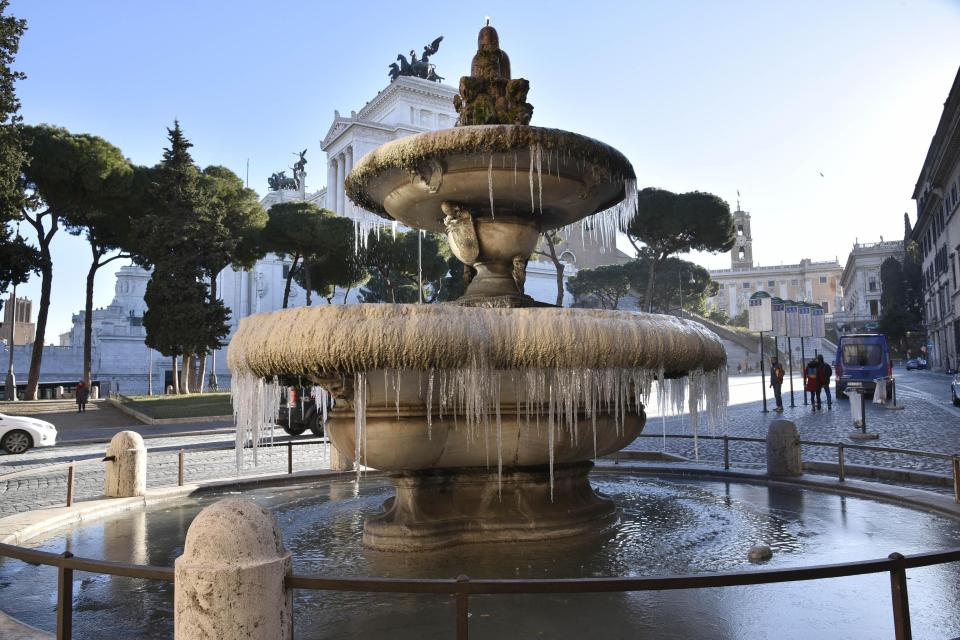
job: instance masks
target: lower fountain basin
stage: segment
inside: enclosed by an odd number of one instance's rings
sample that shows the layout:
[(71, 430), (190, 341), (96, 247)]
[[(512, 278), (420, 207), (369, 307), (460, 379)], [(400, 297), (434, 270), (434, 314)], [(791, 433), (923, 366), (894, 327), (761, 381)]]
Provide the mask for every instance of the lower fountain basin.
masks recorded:
[(495, 470), (499, 467), (526, 467), (584, 461), (619, 451), (635, 440), (643, 428), (646, 416), (642, 413), (628, 413), (623, 424), (615, 425), (614, 417), (607, 415), (598, 416), (595, 431), (591, 420), (582, 415), (576, 432), (555, 426), (552, 446), (548, 435), (545, 415), (525, 417), (512, 412), (501, 413), (499, 430), (494, 421), (468, 427), (462, 419), (432, 417), (432, 425), (428, 425), (423, 407), (377, 408), (375, 402), (366, 410), (366, 422), (359, 449), (357, 445), (355, 418), (351, 410), (333, 411), (325, 431), (341, 455), (350, 460), (358, 456), (362, 465), (385, 471), (411, 471), (436, 468), (452, 468), (475, 467)]
[[(960, 522), (942, 515), (887, 502), (777, 483), (761, 484), (719, 479), (645, 477), (597, 470), (590, 474), (594, 487), (618, 506), (619, 522), (600, 536), (533, 543), (475, 545), (418, 554), (385, 554), (362, 547), (363, 519), (377, 516), (393, 491), (387, 479), (370, 477), (359, 482), (341, 479), (244, 491), (243, 495), (272, 510), (282, 527), (284, 544), (291, 551), (295, 574), (345, 577), (450, 578), (464, 573), (475, 579), (589, 578), (603, 576), (653, 576), (807, 566), (881, 558), (894, 551), (910, 554), (960, 547)], [(770, 637), (786, 640), (817, 638), (892, 638), (889, 576), (879, 574), (820, 581), (679, 591), (590, 594), (471, 596), (470, 636), (474, 638), (546, 637), (558, 640), (579, 640), (585, 637), (653, 637), (666, 640), (713, 640)], [(293, 592), (296, 640), (364, 640), (388, 634), (397, 640), (451, 637), (454, 618), (451, 600), (447, 596), (370, 594), (300, 590)], [(26, 544), (45, 551), (167, 567), (181, 554), (186, 531), (197, 512), (224, 495), (208, 493), (147, 509), (130, 511), (56, 530)], [(74, 638), (97, 638), (108, 628), (112, 638), (172, 638), (173, 584), (78, 572), (74, 588)], [(915, 638), (960, 637), (960, 564), (908, 570), (911, 621)], [(0, 559), (0, 610), (47, 631), (55, 630), (56, 569)], [(763, 541), (773, 549), (773, 559), (759, 566), (747, 561), (748, 548)]]

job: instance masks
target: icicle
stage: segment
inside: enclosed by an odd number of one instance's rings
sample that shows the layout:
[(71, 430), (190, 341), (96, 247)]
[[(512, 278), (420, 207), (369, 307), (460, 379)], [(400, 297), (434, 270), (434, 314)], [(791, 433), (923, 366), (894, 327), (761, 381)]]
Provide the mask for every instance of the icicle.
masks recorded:
[(535, 213), (536, 207), (535, 208), (534, 189), (534, 176), (535, 152), (536, 146), (531, 144), (530, 151), (529, 182), (531, 205), (531, 213)]
[(355, 464), (358, 483), (361, 476), (362, 465), (366, 464), (367, 445), (366, 438), (367, 433), (366, 426), (367, 381), (365, 373), (357, 373), (354, 377), (354, 403), (355, 425)]
[(400, 399), (401, 377), (401, 370), (398, 368), (395, 372), (394, 383), (395, 398), (396, 412), (398, 421), (400, 417)]
[(495, 404), (496, 429), (497, 449), (498, 499), (502, 499), (502, 486), (503, 454), (502, 430), (501, 419), (501, 383), (500, 376), (496, 374), (496, 395), (494, 400)]
[(538, 143), (536, 146), (536, 161), (537, 179), (539, 195), (539, 204), (540, 214), (543, 215), (543, 195), (542, 172), (542, 148)]
[(493, 154), (491, 154), (488, 169), (488, 187), (490, 207), (491, 218), (495, 219), (494, 206), (493, 177)]
[(428, 377), (426, 402), (427, 414), (428, 439), (432, 441), (432, 409), (434, 381), (434, 370), (430, 369)]

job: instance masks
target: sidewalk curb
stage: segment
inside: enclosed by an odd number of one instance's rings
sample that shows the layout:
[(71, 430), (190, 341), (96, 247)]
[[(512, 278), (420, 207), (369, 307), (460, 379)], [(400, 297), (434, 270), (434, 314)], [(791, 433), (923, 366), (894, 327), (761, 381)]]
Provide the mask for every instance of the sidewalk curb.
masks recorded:
[(138, 420), (144, 424), (151, 425), (182, 424), (205, 422), (232, 421), (234, 415), (204, 416), (173, 418), (152, 418), (120, 402), (116, 399), (112, 397), (107, 399), (110, 404), (122, 412)]
[[(224, 427), (224, 428), (200, 430), (180, 431), (158, 434), (141, 434), (145, 440), (156, 438), (181, 437), (208, 435), (216, 435), (231, 434), (235, 433), (234, 427)], [(112, 436), (97, 437), (71, 440), (61, 440), (57, 442), (57, 445), (71, 446), (109, 443), (112, 438)]]

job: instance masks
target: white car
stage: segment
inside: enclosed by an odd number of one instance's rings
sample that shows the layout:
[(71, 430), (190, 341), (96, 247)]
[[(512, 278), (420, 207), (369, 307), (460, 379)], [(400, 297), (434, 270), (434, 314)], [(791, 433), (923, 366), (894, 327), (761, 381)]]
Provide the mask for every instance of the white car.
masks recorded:
[(56, 443), (57, 431), (54, 425), (48, 422), (34, 418), (19, 416), (13, 416), (0, 413), (0, 447), (9, 453), (16, 454), (23, 453), (32, 447), (52, 446)]

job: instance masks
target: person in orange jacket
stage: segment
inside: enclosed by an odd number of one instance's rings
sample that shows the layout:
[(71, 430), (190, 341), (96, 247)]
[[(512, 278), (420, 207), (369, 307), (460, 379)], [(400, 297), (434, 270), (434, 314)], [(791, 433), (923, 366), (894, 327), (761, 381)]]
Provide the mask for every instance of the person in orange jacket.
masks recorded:
[(776, 407), (775, 411), (780, 412), (784, 411), (782, 400), (781, 389), (785, 373), (783, 367), (778, 361), (778, 356), (771, 356), (771, 367), (770, 386), (773, 390), (776, 403)]

